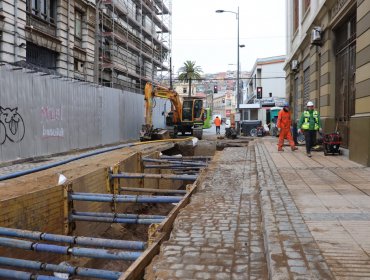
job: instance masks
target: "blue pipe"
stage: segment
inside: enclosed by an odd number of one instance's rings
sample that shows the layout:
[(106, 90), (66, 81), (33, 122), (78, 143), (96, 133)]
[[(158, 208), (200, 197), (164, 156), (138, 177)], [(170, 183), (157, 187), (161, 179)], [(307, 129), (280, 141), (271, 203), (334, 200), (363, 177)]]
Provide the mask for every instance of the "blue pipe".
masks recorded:
[(131, 251), (133, 252), (127, 252), (119, 251), (121, 252), (116, 252), (109, 250), (105, 250), (99, 249), (101, 250), (86, 248), (74, 247), (76, 248), (71, 248), (70, 253), (74, 256), (86, 257), (93, 258), (98, 258), (115, 260), (119, 260), (134, 261), (141, 256), (141, 252)]
[(99, 222), (112, 223), (133, 224), (144, 224), (148, 225), (157, 223), (161, 223), (164, 219), (140, 219), (126, 218), (102, 217), (86, 216), (74, 215), (70, 215), (70, 219), (73, 221), (84, 221)]
[(112, 147), (96, 150), (92, 152), (85, 153), (75, 157), (60, 161), (40, 166), (26, 170), (19, 171), (4, 175), (0, 176), (0, 181), (1, 181), (14, 178), (25, 175), (44, 170), (51, 168), (84, 158), (96, 155), (103, 153), (108, 152), (126, 147), (131, 147), (137, 145), (135, 143), (131, 143), (129, 144), (124, 144)]
[(96, 197), (97, 196), (102, 197), (119, 198), (132, 198), (136, 199), (137, 197), (144, 198), (148, 198), (146, 197), (153, 198), (163, 199), (172, 198), (182, 198), (179, 196), (165, 196), (157, 195), (155, 196), (151, 195), (147, 195), (139, 194), (141, 195), (131, 194), (127, 194), (123, 195), (106, 193), (90, 193), (76, 192), (72, 192), (71, 195), (88, 196), (92, 196)]
[[(40, 240), (66, 243), (80, 245), (89, 246), (106, 247), (118, 249), (122, 249), (143, 250), (146, 248), (146, 243), (139, 241), (114, 240), (110, 239), (95, 238), (79, 236), (69, 236), (53, 234), (32, 231), (0, 227), (0, 236), (5, 236), (23, 238), (35, 240)], [(166, 218), (163, 216), (158, 216), (158, 218)]]
[(27, 260), (10, 258), (0, 257), (0, 265), (16, 267), (24, 268), (34, 270), (39, 270), (50, 271), (54, 272), (67, 273), (71, 275), (75, 275), (85, 277), (89, 277), (105, 279), (117, 279), (121, 276), (121, 272), (95, 269), (86, 268), (69, 266), (65, 265), (61, 265), (49, 264), (36, 261)]
[(181, 175), (163, 174), (143, 173), (121, 173), (117, 174), (109, 174), (110, 178), (116, 178), (135, 179), (142, 179), (146, 178), (157, 179), (162, 179), (181, 180), (186, 180), (195, 181), (197, 178), (197, 176), (191, 175)]
[(137, 251), (129, 252), (122, 251), (114, 252), (110, 250), (100, 249), (84, 248), (63, 246), (41, 243), (34, 243), (29, 241), (13, 239), (6, 238), (0, 237), (0, 246), (23, 249), (28, 250), (32, 250), (38, 252), (48, 252), (60, 254), (70, 255), (82, 257), (101, 258), (107, 259), (126, 260), (136, 260), (141, 254), (141, 252), (135, 252)]
[(27, 272), (17, 271), (5, 269), (0, 268), (0, 277), (7, 279), (11, 279), (26, 280), (30, 280), (32, 275), (32, 274)]
[(207, 164), (203, 162), (189, 161), (177, 161), (173, 160), (173, 161), (157, 159), (143, 158), (142, 161), (147, 162), (167, 163), (171, 163), (175, 164), (184, 165), (201, 166), (202, 167), (207, 166)]
[(154, 168), (161, 169), (180, 169), (184, 170), (199, 169), (203, 167), (199, 166), (186, 166), (174, 164), (175, 165), (144, 165), (144, 168), (151, 169), (156, 169)]
[(167, 216), (159, 215), (150, 215), (130, 214), (121, 214), (113, 213), (93, 212), (82, 212), (74, 211), (73, 213), (74, 215), (87, 216), (106, 217), (128, 218), (135, 219), (165, 219), (166, 217)]
[(118, 195), (113, 196), (102, 195), (104, 196), (96, 195), (81, 195), (71, 194), (69, 199), (76, 201), (84, 201), (107, 202), (123, 202), (146, 203), (177, 203), (181, 201), (182, 197), (166, 196), (159, 197), (153, 196), (142, 196), (138, 195), (136, 196), (132, 196)]
[(34, 279), (33, 277), (32, 279), (41, 280), (61, 280), (62, 278), (52, 276), (42, 275), (36, 275)]

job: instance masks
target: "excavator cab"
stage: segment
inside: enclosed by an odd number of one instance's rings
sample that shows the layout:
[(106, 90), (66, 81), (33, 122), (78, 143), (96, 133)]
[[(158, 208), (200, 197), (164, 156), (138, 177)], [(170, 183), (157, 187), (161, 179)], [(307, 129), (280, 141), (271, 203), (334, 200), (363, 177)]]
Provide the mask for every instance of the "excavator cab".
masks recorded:
[(197, 99), (186, 97), (188, 98), (184, 98), (183, 104), (182, 119), (183, 123), (185, 121), (195, 122), (193, 121), (203, 121), (202, 119), (203, 105), (203, 100), (199, 99)]

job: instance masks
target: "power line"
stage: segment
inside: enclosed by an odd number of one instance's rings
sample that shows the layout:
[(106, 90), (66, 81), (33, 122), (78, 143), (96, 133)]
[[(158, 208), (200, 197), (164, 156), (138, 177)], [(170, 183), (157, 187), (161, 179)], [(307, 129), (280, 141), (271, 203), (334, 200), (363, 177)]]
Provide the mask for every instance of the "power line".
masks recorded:
[[(230, 81), (237, 80), (237, 78), (203, 78), (199, 79), (192, 79), (192, 81)], [(286, 79), (286, 77), (252, 77), (246, 78), (240, 77), (239, 80), (251, 80), (255, 79), (259, 80), (270, 79)], [(171, 79), (174, 81), (180, 81), (179, 79), (175, 78)], [(161, 79), (164, 80), (169, 80), (169, 78), (164, 78), (166, 79)]]

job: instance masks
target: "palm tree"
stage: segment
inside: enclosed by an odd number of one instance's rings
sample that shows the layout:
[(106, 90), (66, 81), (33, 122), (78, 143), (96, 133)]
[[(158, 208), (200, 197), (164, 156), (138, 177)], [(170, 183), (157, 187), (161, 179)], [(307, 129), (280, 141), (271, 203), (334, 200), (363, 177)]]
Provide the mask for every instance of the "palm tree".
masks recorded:
[(189, 82), (189, 88), (188, 95), (190, 98), (191, 94), (191, 88), (192, 80), (199, 79), (201, 79), (201, 74), (200, 74), (202, 71), (200, 66), (196, 66), (195, 63), (195, 61), (188, 61), (184, 62), (184, 66), (179, 69), (179, 70), (181, 73), (179, 74), (178, 79), (183, 82)]

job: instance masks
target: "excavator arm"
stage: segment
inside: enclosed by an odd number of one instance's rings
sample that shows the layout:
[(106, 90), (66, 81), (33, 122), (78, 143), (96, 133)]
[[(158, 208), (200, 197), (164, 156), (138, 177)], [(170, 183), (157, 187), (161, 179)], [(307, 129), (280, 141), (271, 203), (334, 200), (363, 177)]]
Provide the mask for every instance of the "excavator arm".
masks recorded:
[(152, 125), (153, 98), (156, 97), (167, 99), (171, 101), (172, 110), (174, 113), (174, 122), (177, 122), (181, 120), (182, 112), (182, 105), (179, 96), (177, 92), (160, 86), (154, 85), (150, 82), (146, 83), (144, 91), (145, 95), (144, 100), (145, 98), (145, 104), (146, 108), (145, 115), (145, 125)]

